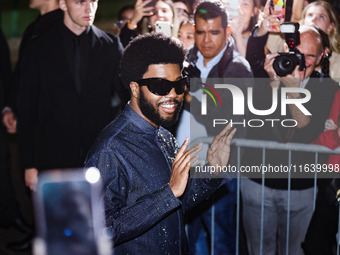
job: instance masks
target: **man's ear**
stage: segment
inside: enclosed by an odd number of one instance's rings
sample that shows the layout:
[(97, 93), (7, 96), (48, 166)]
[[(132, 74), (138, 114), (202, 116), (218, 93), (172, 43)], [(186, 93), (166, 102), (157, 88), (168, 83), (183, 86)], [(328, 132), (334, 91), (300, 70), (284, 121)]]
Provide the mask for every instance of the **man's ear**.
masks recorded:
[(330, 57), (332, 52), (330, 48), (329, 47), (325, 47), (323, 53), (324, 53), (323, 57), (329, 58)]
[(320, 63), (322, 58), (325, 54), (324, 55), (324, 51), (322, 51), (317, 60), (316, 65), (317, 67)]
[(226, 31), (226, 40), (228, 41), (232, 31), (231, 32), (231, 27), (229, 24), (226, 28), (225, 33)]
[(67, 10), (66, 0), (59, 0), (59, 8), (64, 11), (68, 11)]
[(289, 51), (287, 43), (284, 43), (284, 52), (288, 53)]
[(130, 82), (130, 86), (131, 94), (132, 97), (136, 98), (140, 97), (139, 96), (140, 91), (139, 93), (139, 87), (138, 83), (134, 82)]

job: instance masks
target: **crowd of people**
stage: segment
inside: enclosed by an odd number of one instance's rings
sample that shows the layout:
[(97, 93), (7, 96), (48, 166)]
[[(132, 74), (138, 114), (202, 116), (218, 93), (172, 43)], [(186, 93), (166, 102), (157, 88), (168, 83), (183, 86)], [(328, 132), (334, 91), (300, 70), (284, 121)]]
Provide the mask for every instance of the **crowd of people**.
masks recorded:
[[(238, 166), (239, 155), (244, 166), (263, 166), (263, 148), (245, 148), (238, 152), (231, 144), (232, 137), (236, 138), (284, 143), (318, 144), (333, 149), (340, 147), (340, 133), (339, 120), (340, 44), (339, 7), (337, 1), (328, 0), (310, 1), (296, 0), (286, 1), (288, 22), (294, 22), (293, 42), (288, 42), (279, 27), (283, 22), (274, 11), (274, 1), (238, 0), (236, 12), (231, 11), (230, 1), (210, 0), (136, 0), (135, 5), (125, 5), (118, 13), (118, 18), (110, 32), (105, 32), (93, 25), (100, 0), (30, 0), (30, 8), (38, 10), (41, 15), (26, 29), (21, 42), (18, 61), (12, 74), (9, 64), (8, 45), (0, 30), (0, 108), (2, 112), (2, 123), (0, 130), (1, 189), (6, 190), (0, 198), (1, 227), (15, 227), (28, 236), (24, 240), (8, 244), (8, 249), (19, 251), (30, 249), (35, 230), (25, 222), (11, 184), (11, 171), (7, 134), (17, 134), (19, 157), (25, 183), (29, 190), (36, 192), (39, 174), (50, 169), (64, 169), (97, 166), (103, 179), (106, 222), (115, 254), (208, 254), (213, 250), (215, 254), (235, 254), (237, 247), (240, 254), (288, 254), (297, 255), (332, 254), (337, 241), (338, 211), (329, 191), (335, 185), (332, 179), (318, 180), (316, 206), (314, 211), (314, 180), (306, 178), (271, 178), (245, 177), (241, 179), (239, 188), (235, 176), (218, 175), (190, 179), (192, 166)], [(287, 165), (288, 151), (268, 149), (266, 153), (266, 164), (273, 166)], [(315, 154), (294, 151), (289, 153), (292, 165), (301, 166), (315, 164)], [(203, 114), (201, 104), (209, 88), (218, 97), (222, 107), (215, 107), (216, 103), (209, 99), (205, 101), (209, 114)], [(278, 56), (284, 57), (288, 51), (296, 62), (292, 69), (283, 74), (276, 69), (286, 69), (287, 61), (277, 65)], [(340, 167), (339, 155), (320, 155), (317, 163)], [(214, 79), (231, 84), (231, 93), (217, 93), (210, 82)], [(237, 188), (241, 189), (241, 232), (236, 236)], [(236, 105), (235, 95), (248, 95), (252, 91), (252, 109), (247, 105)], [(215, 137), (210, 145), (192, 144), (189, 140), (204, 137)], [(259, 127), (239, 124), (252, 120), (264, 123), (270, 118), (272, 124)], [(170, 27), (170, 34), (154, 33), (161, 21)], [(219, 126), (211, 125), (216, 120), (232, 120), (236, 125)], [(273, 109), (273, 96), (285, 92), (279, 100), (278, 107)], [(288, 120), (296, 125), (273, 125)], [(235, 106), (243, 109), (243, 114), (235, 114)], [(200, 81), (197, 88), (191, 78)], [(288, 16), (289, 1), (293, 7)], [(210, 223), (214, 216), (214, 228)], [(269, 113), (261, 116), (260, 111)]]

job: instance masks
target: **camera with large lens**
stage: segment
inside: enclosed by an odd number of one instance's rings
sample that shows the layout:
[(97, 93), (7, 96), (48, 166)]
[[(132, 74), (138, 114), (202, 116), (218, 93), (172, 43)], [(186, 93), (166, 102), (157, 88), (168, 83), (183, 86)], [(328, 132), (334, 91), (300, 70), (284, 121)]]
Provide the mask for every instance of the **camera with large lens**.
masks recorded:
[(297, 65), (299, 66), (299, 70), (302, 71), (305, 69), (305, 56), (296, 48), (300, 43), (299, 23), (283, 23), (280, 27), (280, 31), (285, 34), (285, 39), (288, 46), (289, 52), (287, 53), (281, 53), (274, 59), (273, 67), (277, 75), (281, 77), (284, 77), (293, 72)]

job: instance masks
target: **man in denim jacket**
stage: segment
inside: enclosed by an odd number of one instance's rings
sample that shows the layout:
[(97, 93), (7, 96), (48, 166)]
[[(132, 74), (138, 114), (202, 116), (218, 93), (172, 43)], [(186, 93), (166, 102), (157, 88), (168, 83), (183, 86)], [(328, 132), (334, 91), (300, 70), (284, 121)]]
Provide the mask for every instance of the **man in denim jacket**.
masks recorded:
[[(190, 166), (197, 158), (196, 154), (202, 149), (201, 143), (186, 151), (189, 139), (186, 139), (181, 148), (178, 148), (175, 138), (164, 127), (170, 126), (177, 120), (183, 99), (186, 81), (181, 75), (182, 64), (185, 56), (185, 50), (179, 42), (160, 34), (149, 34), (135, 38), (126, 49), (121, 64), (121, 77), (125, 86), (130, 89), (131, 99), (122, 114), (107, 126), (101, 133), (89, 153), (86, 166), (95, 166), (101, 171), (105, 190), (105, 200), (107, 225), (113, 236), (114, 247), (116, 254), (188, 254), (184, 225), (184, 213), (201, 201), (208, 198), (219, 186), (222, 182), (222, 178), (200, 179), (188, 179)], [(207, 159), (211, 166), (225, 166), (228, 162), (230, 150), (230, 142), (235, 131), (229, 132), (231, 126), (227, 126), (214, 140), (208, 152)]]

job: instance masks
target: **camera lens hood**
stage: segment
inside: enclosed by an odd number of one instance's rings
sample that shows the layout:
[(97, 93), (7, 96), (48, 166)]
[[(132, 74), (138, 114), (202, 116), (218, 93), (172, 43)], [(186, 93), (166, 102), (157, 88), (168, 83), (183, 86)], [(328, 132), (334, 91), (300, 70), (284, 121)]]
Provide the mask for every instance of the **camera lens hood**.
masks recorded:
[(273, 67), (275, 71), (278, 76), (283, 77), (288, 76), (286, 75), (291, 74), (297, 65), (298, 63), (297, 58), (294, 54), (284, 53), (280, 53), (275, 59), (273, 63)]

